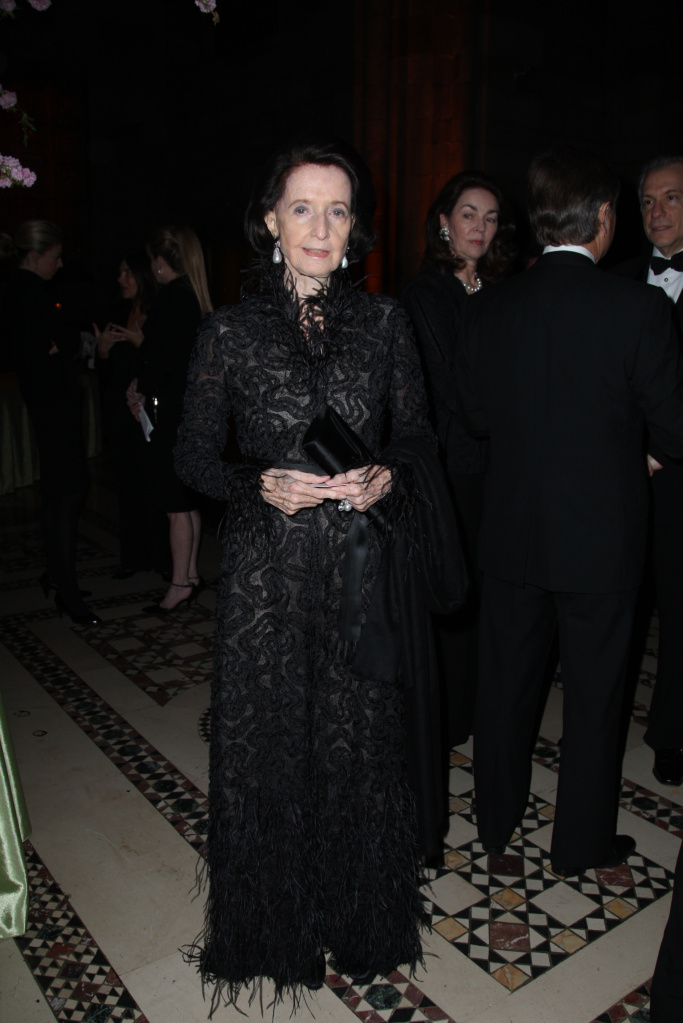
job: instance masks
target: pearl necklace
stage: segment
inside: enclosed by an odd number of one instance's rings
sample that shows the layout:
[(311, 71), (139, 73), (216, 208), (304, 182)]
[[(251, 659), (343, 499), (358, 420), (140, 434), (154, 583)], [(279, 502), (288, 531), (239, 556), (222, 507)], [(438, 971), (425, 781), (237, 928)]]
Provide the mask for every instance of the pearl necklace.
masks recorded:
[(468, 294), (472, 294), (476, 293), (480, 291), (482, 287), (482, 283), (481, 279), (478, 274), (474, 273), (474, 278), (476, 282), (476, 286), (469, 285), (467, 282), (459, 278), (460, 279)]

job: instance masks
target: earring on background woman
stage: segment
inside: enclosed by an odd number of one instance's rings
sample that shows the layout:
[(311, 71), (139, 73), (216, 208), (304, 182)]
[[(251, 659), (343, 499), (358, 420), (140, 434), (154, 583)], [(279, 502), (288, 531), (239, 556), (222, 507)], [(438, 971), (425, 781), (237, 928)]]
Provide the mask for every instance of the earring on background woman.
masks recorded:
[(439, 231), (439, 235), (441, 239), (447, 242), (450, 240), (450, 234), (449, 229), (444, 225)]
[(274, 264), (278, 264), (282, 262), (282, 253), (280, 247), (280, 243), (279, 239), (276, 239), (274, 248), (272, 256), (272, 261)]

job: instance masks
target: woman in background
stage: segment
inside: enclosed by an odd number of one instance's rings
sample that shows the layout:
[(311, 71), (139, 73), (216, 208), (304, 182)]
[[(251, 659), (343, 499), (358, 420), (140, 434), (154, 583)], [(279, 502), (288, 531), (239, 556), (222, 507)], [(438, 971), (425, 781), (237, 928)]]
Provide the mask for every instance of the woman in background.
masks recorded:
[[(131, 416), (126, 403), (126, 390), (132, 379), (140, 375), (140, 358), (135, 340), (119, 337), (110, 321), (101, 333), (94, 324), (97, 341), (96, 367), (102, 384), (102, 414), (104, 437), (111, 454), (114, 467), (119, 508), (120, 544), (120, 565), (112, 574), (112, 578), (125, 580), (137, 572), (153, 568), (166, 572), (170, 567), (167, 520), (153, 502), (146, 466), (145, 440), (140, 426)], [(157, 292), (157, 287), (146, 250), (141, 248), (127, 253), (121, 261), (118, 277), (121, 299), (114, 313), (114, 322), (122, 322), (136, 340), (146, 320)]]
[(62, 265), (62, 234), (57, 226), (45, 220), (28, 220), (19, 227), (13, 240), (4, 238), (3, 253), (17, 256), (18, 266), (6, 282), (2, 305), (2, 321), (9, 343), (22, 394), (36, 435), (40, 462), (41, 525), (46, 558), (46, 570), (40, 580), (46, 596), (52, 588), (56, 589), (55, 600), (61, 614), (65, 612), (77, 624), (96, 624), (101, 621), (84, 602), (76, 577), (76, 543), (78, 518), (87, 488), (87, 468), (82, 425), (82, 396), (73, 365), (80, 339), (66, 331), (45, 286)]
[(484, 480), (489, 458), (489, 441), (471, 438), (458, 418), (454, 377), (454, 365), (460, 322), (466, 302), (483, 288), (510, 274), (517, 254), (511, 242), (515, 229), (501, 192), (496, 183), (480, 172), (460, 172), (446, 183), (430, 207), (425, 223), (426, 245), (422, 273), (408, 285), (403, 300), (414, 327), (424, 369), (432, 417), (458, 517), (462, 542), (470, 574), (470, 590), (467, 605), (450, 617), (440, 617), (437, 622), (449, 746), (465, 743), (472, 731), (476, 684), (480, 578), (476, 563), (476, 545), (481, 518)]
[(151, 238), (147, 246), (155, 279), (161, 287), (144, 325), (132, 328), (114, 325), (111, 329), (114, 339), (125, 338), (137, 345), (141, 366), (140, 375), (130, 382), (127, 393), (129, 405), (137, 419), (143, 405), (153, 426), (148, 449), (150, 480), (158, 507), (167, 513), (173, 569), (172, 580), (160, 604), (148, 606), (145, 610), (165, 614), (195, 599), (203, 585), (196, 565), (201, 532), (201, 517), (197, 505), (196, 493), (180, 481), (176, 475), (173, 460), (173, 452), (181, 416), (190, 354), (201, 319), (212, 309), (208, 291), (203, 253), (197, 234), (188, 226), (170, 226), (158, 230)]

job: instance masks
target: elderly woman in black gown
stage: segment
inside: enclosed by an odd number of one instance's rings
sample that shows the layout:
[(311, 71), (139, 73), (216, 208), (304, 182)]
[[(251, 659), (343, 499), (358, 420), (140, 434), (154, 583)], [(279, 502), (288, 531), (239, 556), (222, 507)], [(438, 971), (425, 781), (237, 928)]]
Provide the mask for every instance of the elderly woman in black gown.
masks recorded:
[[(309, 142), (280, 152), (257, 185), (246, 216), (246, 233), (260, 259), (260, 292), (212, 315), (200, 333), (191, 367), (176, 455), (178, 474), (196, 490), (227, 501), (211, 707), (210, 826), (207, 848), (209, 892), (205, 933), (194, 955), (204, 977), (233, 1002), (243, 985), (263, 976), (273, 978), (277, 996), (323, 985), (326, 951), (333, 953), (335, 968), (360, 982), (421, 958), (419, 926), (426, 920), (420, 895), (415, 800), (407, 779), (403, 694), (395, 679), (383, 682), (341, 656), (339, 638), (346, 545), (355, 517), (380, 501), (387, 532), (369, 526), (360, 604), (365, 622), (386, 536), (410, 532), (417, 496), (412, 467), (386, 459), (333, 476), (321, 475), (301, 447), (308, 425), (327, 406), (332, 406), (375, 454), (389, 434), (393, 441), (410, 437), (434, 452), (419, 362), (403, 312), (394, 301), (353, 288), (344, 267), (371, 249), (374, 197), (366, 169), (355, 152), (343, 143)], [(222, 461), (228, 416), (234, 424), (243, 462)]]
[(460, 323), (467, 302), (478, 292), (508, 275), (513, 269), (517, 251), (512, 244), (514, 224), (499, 186), (490, 178), (479, 171), (464, 171), (451, 178), (443, 187), (429, 209), (425, 224), (426, 243), (422, 273), (407, 286), (402, 301), (410, 316), (423, 363), (432, 416), (455, 507), (470, 572), (471, 588), (467, 606), (450, 617), (441, 618), (437, 625), (446, 710), (449, 747), (466, 742), (472, 730), (478, 662), (477, 654), (480, 588), (479, 574), (476, 564), (476, 546), (482, 510), (484, 481), (489, 459), (489, 440), (470, 437), (458, 415), (454, 377), (454, 361), (459, 339)]

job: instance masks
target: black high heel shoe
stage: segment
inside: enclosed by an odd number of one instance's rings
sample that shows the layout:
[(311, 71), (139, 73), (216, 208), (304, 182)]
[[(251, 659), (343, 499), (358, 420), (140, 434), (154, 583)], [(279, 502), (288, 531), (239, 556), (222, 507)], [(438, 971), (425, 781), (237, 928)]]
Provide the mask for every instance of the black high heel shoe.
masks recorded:
[(194, 589), (195, 599), (206, 587), (206, 581), (200, 576), (188, 577), (189, 581), (193, 584)]
[(178, 588), (185, 589), (190, 589), (188, 596), (183, 598), (172, 608), (167, 608), (163, 607), (158, 603), (154, 605), (149, 605), (142, 608), (142, 612), (163, 615), (168, 615), (177, 611), (181, 606), (191, 604), (197, 597), (197, 592), (192, 583), (184, 584), (179, 584), (172, 582), (168, 585)]
[[(39, 578), (39, 583), (46, 599), (49, 599), (50, 590), (56, 590), (57, 588), (55, 583), (50, 578), (46, 570)], [(92, 591), (81, 589), (78, 592), (80, 597), (84, 598), (92, 596)]]
[(94, 625), (101, 624), (102, 620), (93, 612), (88, 610), (84, 613), (80, 613), (71, 611), (59, 593), (55, 592), (55, 604), (59, 612), (60, 619), (65, 613), (69, 617), (74, 624), (83, 625)]

